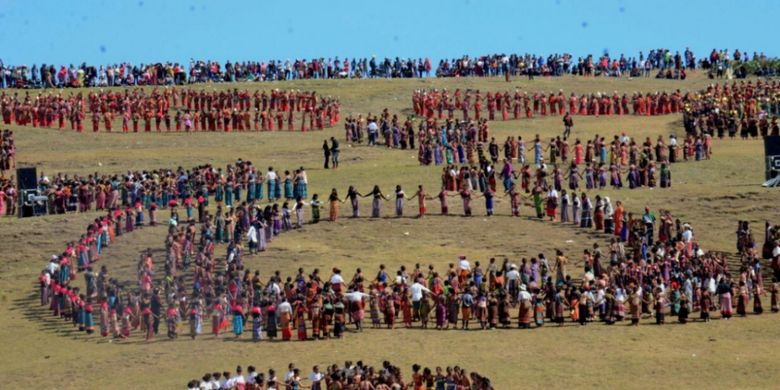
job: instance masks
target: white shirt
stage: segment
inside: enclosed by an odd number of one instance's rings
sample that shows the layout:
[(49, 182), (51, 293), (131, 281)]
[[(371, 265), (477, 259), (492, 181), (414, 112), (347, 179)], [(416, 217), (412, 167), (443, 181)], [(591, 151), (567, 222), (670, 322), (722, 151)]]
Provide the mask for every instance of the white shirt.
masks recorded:
[(273, 171), (268, 171), (266, 174), (266, 180), (268, 181), (272, 180), (276, 180), (277, 178), (277, 174)]
[(324, 378), (324, 374), (320, 372), (311, 372), (309, 376), (309, 380), (314, 383), (316, 383), (320, 381)]
[(520, 276), (519, 272), (515, 269), (511, 269), (511, 270), (507, 272), (505, 276), (507, 281), (511, 281), (516, 280), (520, 278)]
[(279, 313), (290, 313), (292, 312), (292, 308), (290, 304), (290, 303), (285, 301), (279, 304), (277, 309)]
[(465, 270), (471, 270), (469, 261), (465, 259), (463, 259), (459, 261), (459, 268)]
[(589, 291), (587, 291), (582, 294), (582, 295), (588, 299), (592, 302), (594, 301), (594, 297), (592, 293)]
[(772, 252), (772, 256), (775, 257), (780, 256), (780, 245), (777, 246), (776, 245)]
[(58, 263), (54, 262), (50, 262), (48, 266), (47, 267), (47, 272), (51, 274), (55, 274), (59, 269), (60, 267)]
[(603, 289), (598, 289), (596, 294), (595, 297), (594, 304), (597, 305), (602, 304), (605, 298), (605, 294)]
[(411, 293), (412, 300), (413, 302), (420, 301), (423, 297), (423, 293), (426, 292), (430, 293), (430, 290), (418, 282), (416, 282), (410, 286), (409, 289)]
[(331, 284), (343, 284), (344, 282), (344, 281), (343, 277), (339, 274), (335, 274), (331, 276), (330, 281)]
[(256, 228), (254, 226), (250, 226), (249, 230), (247, 234), (247, 238), (249, 239), (249, 242), (256, 243), (257, 243), (258, 239), (257, 232)]
[(622, 289), (618, 288), (616, 291), (615, 298), (618, 302), (622, 302), (621, 303), (626, 301), (626, 297)]
[(531, 299), (531, 294), (524, 290), (521, 290), (518, 294), (518, 300), (521, 301), (530, 301)]
[(365, 297), (369, 297), (369, 294), (364, 293), (357, 291), (353, 291), (355, 292), (351, 292), (344, 294), (347, 299), (351, 302), (359, 302)]
[(272, 283), (267, 286), (267, 291), (275, 296), (276, 296), (280, 295), (281, 291), (280, 287), (275, 283)]

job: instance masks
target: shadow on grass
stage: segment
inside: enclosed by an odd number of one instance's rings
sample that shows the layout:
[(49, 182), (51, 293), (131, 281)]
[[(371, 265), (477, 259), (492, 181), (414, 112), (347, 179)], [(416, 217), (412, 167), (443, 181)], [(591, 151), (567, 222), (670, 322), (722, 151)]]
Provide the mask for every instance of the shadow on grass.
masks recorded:
[(45, 333), (63, 336), (68, 336), (75, 340), (83, 339), (83, 341), (92, 337), (74, 326), (72, 321), (59, 317), (55, 317), (50, 310), (48, 306), (40, 306), (40, 294), (35, 290), (26, 296), (19, 298), (13, 300), (10, 310), (21, 314), (23, 318), (34, 324), (40, 331)]

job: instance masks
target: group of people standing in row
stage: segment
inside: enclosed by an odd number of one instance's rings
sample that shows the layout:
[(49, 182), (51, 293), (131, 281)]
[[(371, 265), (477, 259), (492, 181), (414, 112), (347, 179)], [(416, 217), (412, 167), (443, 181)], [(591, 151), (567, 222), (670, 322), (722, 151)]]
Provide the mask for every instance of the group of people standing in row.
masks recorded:
[(507, 91), (487, 92), (484, 96), (480, 90), (467, 89), (463, 91), (458, 88), (451, 94), (447, 89), (419, 90), (412, 93), (412, 104), (416, 115), (430, 119), (455, 119), (455, 112), (461, 112), (463, 121), (484, 119), (493, 120), (504, 120), (551, 116), (577, 115), (590, 116), (632, 115), (661, 115), (674, 114), (682, 111), (684, 102), (690, 97), (690, 93), (684, 94), (678, 90), (671, 92), (639, 93), (635, 92), (630, 97), (626, 94), (596, 92), (578, 95), (573, 92), (566, 96), (562, 89), (555, 93), (536, 92), (532, 94), (516, 89), (512, 95)]
[(71, 130), (83, 132), (87, 118), (91, 120), (92, 132), (98, 132), (102, 128), (107, 132), (120, 128), (115, 122), (121, 122), (121, 132), (139, 132), (139, 123), (143, 122), (143, 132), (198, 131), (294, 131), (321, 130), (332, 127), (340, 119), (338, 98), (324, 97), (314, 92), (270, 90), (254, 91), (231, 89), (206, 91), (172, 87), (162, 89), (153, 89), (148, 93), (143, 89), (104, 90), (65, 95), (58, 93), (40, 92), (33, 97), (28, 91), (21, 97), (16, 91), (12, 94), (0, 93), (0, 113), (4, 124), (64, 129), (69, 121)]
[(198, 166), (191, 169), (160, 169), (144, 171), (129, 171), (123, 174), (109, 175), (91, 174), (84, 176), (58, 174), (50, 178), (41, 172), (38, 182), (40, 192), (48, 197), (49, 209), (52, 213), (59, 214), (74, 211), (83, 212), (123, 208), (129, 209), (130, 214), (139, 217), (146, 211), (151, 219), (156, 223), (156, 210), (171, 207), (178, 207), (185, 211), (188, 221), (196, 216), (201, 223), (210, 199), (219, 207), (228, 210), (235, 207), (243, 200), (253, 205), (266, 200), (271, 203), (281, 199), (289, 201), (308, 198), (308, 175), (303, 167), (278, 173), (272, 166), (264, 173), (249, 161), (239, 160), (234, 164), (219, 168), (209, 165)]
[(5, 176), (6, 171), (12, 170), (16, 168), (16, 150), (14, 140), (14, 132), (8, 129), (4, 129), (0, 134), (0, 176)]
[(327, 365), (323, 371), (318, 365), (313, 366), (307, 378), (302, 375), (301, 369), (290, 363), (283, 378), (279, 378), (274, 369), (269, 369), (267, 373), (256, 371), (255, 367), (250, 365), (245, 373), (241, 365), (237, 366), (233, 374), (229, 371), (206, 373), (199, 379), (188, 381), (187, 390), (259, 390), (296, 389), (309, 388), (313, 390), (340, 389), (393, 390), (420, 390), (424, 389), (437, 390), (462, 389), (483, 390), (493, 390), (490, 379), (475, 372), (469, 373), (459, 366), (437, 367), (433, 369), (415, 364), (411, 366), (411, 378), (405, 378), (400, 368), (387, 361), (382, 362), (381, 367), (370, 366), (361, 361), (345, 361), (343, 368), (337, 364)]
[[(658, 136), (654, 143), (649, 136), (643, 141), (634, 139), (623, 132), (610, 140), (596, 134), (592, 140), (572, 139), (573, 121), (568, 113), (564, 117), (564, 130), (562, 136), (552, 137), (548, 143), (544, 143), (538, 133), (529, 143), (521, 137), (509, 136), (501, 145), (491, 134), (488, 121), (484, 119), (477, 121), (463, 121), (428, 119), (416, 123), (414, 118), (408, 117), (402, 122), (397, 114), (391, 114), (386, 108), (380, 116), (348, 117), (345, 123), (346, 142), (363, 143), (364, 134), (368, 134), (368, 146), (374, 145), (384, 136), (384, 147), (399, 149), (418, 149), (418, 159), (422, 165), (477, 165), (496, 164), (502, 156), (508, 161), (526, 165), (532, 162), (539, 169), (549, 164), (555, 167), (567, 168), (586, 164), (594, 171), (601, 170), (608, 171), (620, 176), (621, 171), (630, 171), (632, 166), (644, 172), (650, 165), (655, 170), (679, 161), (711, 159), (713, 147), (712, 136), (706, 133), (695, 134), (689, 133), (680, 142), (674, 134), (668, 137)], [(533, 161), (525, 156), (533, 150)]]
[[(300, 80), (305, 79), (380, 78), (444, 77), (477, 77), (504, 76), (508, 82), (512, 76), (526, 75), (531, 79), (535, 76), (561, 76), (566, 75), (619, 77), (624, 75), (649, 77), (652, 70), (658, 70), (658, 77), (684, 79), (686, 70), (709, 69), (712, 77), (722, 77), (726, 71), (746, 62), (766, 62), (769, 58), (763, 53), (754, 52), (751, 58), (746, 51), (712, 50), (711, 55), (697, 59), (688, 47), (681, 53), (664, 47), (646, 52), (640, 51), (634, 56), (611, 56), (607, 51), (597, 55), (590, 54), (577, 57), (565, 52), (545, 54), (498, 53), (442, 58), (436, 67), (430, 58), (391, 57), (379, 58), (375, 57), (351, 58), (330, 57), (239, 61), (190, 60), (189, 65), (170, 61), (143, 64), (123, 63), (104, 64), (58, 65), (50, 64), (11, 65), (0, 62), (0, 88), (66, 88), (175, 85), (202, 83)], [(743, 69), (743, 77), (748, 73)]]
[(16, 185), (14, 182), (14, 175), (6, 176), (6, 172), (10, 172), (16, 168), (16, 148), (14, 140), (14, 132), (8, 129), (4, 129), (0, 134), (0, 217), (7, 216), (12, 216), (16, 214)]

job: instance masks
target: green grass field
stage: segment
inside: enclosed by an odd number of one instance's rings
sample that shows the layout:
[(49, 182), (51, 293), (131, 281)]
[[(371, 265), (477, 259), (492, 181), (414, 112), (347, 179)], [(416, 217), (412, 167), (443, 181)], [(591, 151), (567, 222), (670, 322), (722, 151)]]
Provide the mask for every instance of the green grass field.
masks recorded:
[[(209, 371), (231, 369), (240, 364), (281, 371), (292, 361), (306, 372), (312, 366), (361, 359), (376, 365), (386, 359), (407, 370), (413, 362), (429, 366), (458, 364), (492, 378), (496, 389), (548, 386), (565, 387), (655, 388), (669, 386), (720, 388), (776, 388), (780, 376), (774, 366), (780, 345), (780, 316), (769, 314), (706, 324), (628, 327), (624, 324), (553, 327), (524, 331), (367, 330), (361, 334), (348, 333), (344, 340), (278, 343), (213, 338), (143, 341), (137, 336), (121, 343), (79, 333), (38, 306), (36, 277), (49, 255), (61, 251), (66, 242), (77, 239), (87, 222), (97, 216), (95, 212), (24, 219), (0, 218), (0, 240), (3, 256), (0, 266), (0, 338), (6, 349), (0, 357), (1, 387), (116, 388), (183, 388), (187, 381)], [(419, 166), (416, 152), (342, 145), (340, 170), (321, 170), (321, 143), (327, 136), (344, 137), (342, 122), (333, 129), (312, 133), (77, 134), (70, 131), (9, 127), (15, 131), (19, 165), (37, 165), (39, 173), (118, 173), (133, 169), (189, 167), (206, 162), (223, 167), (239, 158), (248, 159), (260, 168), (271, 165), (278, 169), (307, 168), (310, 184), (309, 194), (326, 195), (333, 186), (343, 194), (350, 184), (365, 192), (375, 183), (387, 191), (399, 183), (410, 193), (419, 183), (431, 190), (439, 187), (441, 168)], [(577, 264), (572, 273), (580, 277), (579, 255), (594, 242), (606, 244), (606, 236), (531, 218), (532, 210), (524, 207), (521, 218), (510, 218), (508, 199), (497, 199), (496, 216), (485, 218), (483, 202), (477, 199), (473, 218), (432, 216), (424, 218), (343, 219), (338, 222), (309, 225), (273, 240), (269, 251), (244, 260), (250, 269), (262, 269), (264, 277), (276, 269), (289, 276), (298, 268), (327, 270), (336, 264), (350, 277), (357, 266), (371, 276), (382, 262), (392, 271), (401, 265), (434, 264), (439, 270), (462, 254), (485, 263), (489, 257), (517, 259), (542, 252), (552, 258), (553, 248), (561, 248)], [(644, 207), (670, 210), (674, 216), (693, 225), (698, 240), (706, 250), (734, 252), (736, 220), (749, 220), (758, 231), (766, 218), (779, 223), (779, 192), (760, 187), (763, 180), (763, 146), (761, 140), (715, 140), (713, 160), (673, 165), (673, 189), (609, 190), (598, 192), (624, 202), (627, 211), (641, 212)], [(567, 78), (506, 81), (502, 79), (358, 80), (215, 85), (206, 88), (301, 89), (340, 97), (343, 115), (382, 111), (411, 113), (411, 91), (421, 88), (504, 90), (585, 92), (699, 90), (710, 81), (695, 73), (687, 81)], [(577, 117), (573, 137), (584, 139), (600, 134), (609, 137), (624, 131), (636, 139), (684, 133), (680, 115), (653, 117)], [(102, 256), (113, 276), (130, 282), (140, 250), (164, 247), (165, 227), (156, 227), (125, 235)], [(536, 133), (547, 139), (561, 132), (560, 116), (490, 123), (491, 133), (500, 141), (511, 135), (532, 139)], [(450, 212), (461, 213), (460, 202), (452, 198)], [(416, 215), (416, 202), (408, 202), (406, 215)], [(439, 212), (437, 202), (428, 202), (433, 215)], [(389, 216), (392, 208), (389, 202), (382, 212)], [(763, 230), (755, 238), (763, 243)]]

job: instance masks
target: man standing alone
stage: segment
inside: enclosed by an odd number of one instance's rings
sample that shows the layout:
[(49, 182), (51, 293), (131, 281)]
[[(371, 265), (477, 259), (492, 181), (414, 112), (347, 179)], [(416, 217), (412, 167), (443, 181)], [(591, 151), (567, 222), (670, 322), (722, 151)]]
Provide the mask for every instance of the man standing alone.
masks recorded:
[(329, 169), (329, 165), (331, 157), (331, 153), (330, 148), (327, 142), (328, 141), (324, 139), (322, 149), (323, 149), (324, 157), (324, 169)]
[(567, 112), (564, 117), (563, 119), (564, 127), (564, 131), (563, 136), (564, 140), (568, 139), (569, 135), (570, 136), (573, 125), (573, 118), (572, 118), (570, 113)]
[(331, 137), (331, 148), (330, 148), (332, 164), (334, 169), (338, 168), (339, 162), (339, 154), (340, 150), (339, 148), (339, 144), (335, 137)]

